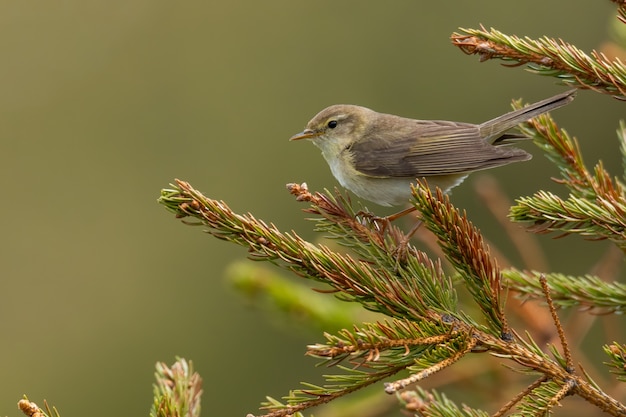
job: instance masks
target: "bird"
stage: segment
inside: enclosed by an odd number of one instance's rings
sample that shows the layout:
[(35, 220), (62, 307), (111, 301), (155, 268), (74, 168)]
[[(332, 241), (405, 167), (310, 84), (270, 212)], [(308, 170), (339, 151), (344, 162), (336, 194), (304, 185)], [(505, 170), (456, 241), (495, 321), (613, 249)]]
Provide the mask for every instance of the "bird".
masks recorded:
[(480, 124), (438, 120), (419, 120), (378, 112), (362, 106), (342, 104), (330, 106), (322, 110), (309, 121), (303, 131), (292, 136), (290, 141), (309, 140), (320, 149), (334, 176), (341, 185), (363, 199), (385, 206), (396, 206), (408, 203), (411, 196), (411, 184), (422, 178), (426, 179), (429, 187), (433, 190), (437, 187), (446, 193), (459, 184), (471, 173), (531, 159), (532, 155), (521, 149), (508, 146), (526, 137), (518, 133), (508, 133), (510, 129), (534, 117), (569, 104), (575, 98), (576, 90), (570, 90), (510, 112)]

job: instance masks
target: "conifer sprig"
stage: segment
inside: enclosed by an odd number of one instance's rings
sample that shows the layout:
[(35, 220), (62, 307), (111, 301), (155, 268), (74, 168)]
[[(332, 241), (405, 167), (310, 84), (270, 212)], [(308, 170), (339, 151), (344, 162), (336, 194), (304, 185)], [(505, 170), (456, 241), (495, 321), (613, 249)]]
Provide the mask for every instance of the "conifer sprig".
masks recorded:
[(155, 375), (156, 381), (154, 385), (154, 402), (150, 413), (150, 417), (200, 417), (200, 401), (202, 393), (202, 380), (198, 374), (194, 372), (192, 363), (182, 358), (177, 358), (176, 362), (171, 367), (163, 363), (157, 363)]
[(426, 226), (438, 237), (438, 241), (452, 265), (461, 273), (471, 294), (487, 319), (488, 324), (494, 333), (506, 338), (510, 337), (510, 332), (504, 312), (504, 299), (502, 295), (501, 272), (496, 260), (491, 255), (488, 247), (484, 242), (482, 236), (467, 218), (451, 205), (448, 196), (437, 190), (436, 196), (431, 192), (426, 181), (420, 181), (417, 186), (412, 188), (416, 205), (421, 214)]
[[(626, 252), (626, 188), (618, 177), (612, 177), (606, 170), (601, 161), (596, 164), (592, 173), (586, 167), (576, 139), (569, 136), (567, 132), (559, 128), (549, 114), (544, 114), (531, 120), (521, 127), (523, 133), (533, 138), (536, 144), (545, 151), (547, 156), (560, 170), (562, 178), (556, 181), (567, 187), (571, 194), (566, 200), (550, 192), (539, 191), (530, 197), (523, 197), (517, 200), (517, 204), (511, 208), (510, 218), (516, 221), (534, 223), (528, 229), (538, 233), (557, 232), (561, 235), (575, 233), (594, 239), (608, 239), (614, 242), (622, 251)], [(623, 159), (626, 159), (626, 150), (622, 123), (618, 132)], [(520, 108), (520, 103), (516, 102), (514, 107)]]
[[(445, 276), (440, 264), (431, 261), (425, 253), (409, 248), (410, 255), (402, 268), (396, 269), (378, 264), (390, 265), (391, 261), (375, 261), (380, 249), (374, 240), (367, 241), (375, 248), (370, 260), (362, 260), (333, 251), (323, 244), (315, 245), (302, 239), (294, 233), (282, 233), (275, 227), (255, 218), (251, 214), (241, 215), (235, 213), (223, 202), (207, 198), (184, 181), (176, 181), (177, 189), (163, 190), (159, 201), (179, 218), (194, 217), (207, 227), (207, 232), (219, 238), (247, 247), (251, 258), (258, 260), (266, 260), (285, 267), (298, 274), (327, 284), (336, 291), (342, 300), (359, 302), (367, 309), (385, 314), (390, 317), (419, 319), (437, 317), (446, 314), (456, 316), (455, 294), (449, 277)], [(387, 257), (394, 260), (393, 254), (387, 253)], [(333, 200), (326, 195), (325, 201)]]
[(563, 83), (580, 88), (591, 89), (598, 92), (622, 97), (626, 97), (626, 69), (619, 59), (611, 60), (602, 53), (593, 50), (589, 55), (573, 45), (560, 39), (556, 40), (548, 37), (543, 37), (539, 39), (532, 39), (528, 37), (521, 38), (513, 35), (507, 35), (493, 28), (488, 30), (482, 25), (480, 29), (460, 29), (461, 33), (453, 33), (451, 37), (452, 43), (467, 54), (479, 55), (481, 61), (492, 59), (501, 59), (510, 66), (522, 65), (527, 64), (527, 69), (532, 72), (557, 78)]
[[(388, 260), (376, 260), (383, 248), (375, 237), (381, 234), (376, 228), (370, 235), (370, 223), (362, 229), (355, 213), (353, 221), (343, 217), (354, 214), (350, 208), (333, 220), (324, 216), (327, 231), (333, 231), (332, 223), (336, 220), (340, 229), (355, 235), (345, 240), (359, 246), (356, 257), (336, 252), (323, 245), (308, 243), (293, 233), (284, 233), (250, 215), (237, 215), (223, 202), (207, 198), (183, 181), (177, 181), (175, 188), (162, 191), (160, 202), (179, 217), (194, 217), (215, 236), (248, 247), (252, 258), (270, 261), (286, 267), (304, 277), (326, 283), (343, 299), (360, 303), (366, 308), (386, 315), (389, 319), (383, 322), (358, 326), (351, 331), (343, 330), (336, 336), (327, 335), (326, 343), (309, 346), (309, 353), (342, 373), (327, 375), (324, 385), (305, 384), (305, 388), (293, 391), (281, 401), (269, 398), (265, 406), (267, 417), (294, 415), (308, 408), (322, 404), (389, 377), (402, 370), (408, 370), (410, 376), (386, 383), (386, 392), (393, 393), (454, 364), (470, 353), (489, 353), (514, 362), (545, 377), (538, 385), (518, 396), (519, 408), (536, 406), (548, 410), (569, 394), (578, 395), (610, 414), (626, 414), (626, 407), (600, 390), (593, 382), (572, 372), (570, 361), (553, 347), (549, 353), (543, 352), (531, 338), (523, 340), (507, 326), (500, 293), (501, 271), (492, 259), (477, 229), (439, 192), (432, 194), (424, 183), (414, 191), (415, 203), (424, 215), (424, 222), (439, 238), (446, 254), (461, 275), (488, 322), (487, 327), (479, 325), (471, 318), (457, 310), (455, 292), (450, 278), (424, 254), (410, 247), (403, 262), (394, 264)], [(334, 202), (342, 199), (302, 190), (293, 194), (316, 196), (320, 199), (308, 199), (314, 205), (320, 201), (329, 205), (323, 212), (335, 211)], [(349, 362), (353, 369), (340, 364), (345, 361)], [(439, 285), (444, 289), (437, 294)]]
[[(600, 314), (605, 313), (622, 313), (626, 308), (626, 285), (619, 282), (610, 283), (590, 275), (574, 276), (556, 273), (545, 274), (554, 304), (560, 308), (578, 307), (582, 309), (587, 309), (594, 313)], [(543, 273), (534, 271), (530, 272), (520, 271), (513, 268), (502, 271), (507, 283), (523, 296), (536, 299), (544, 299), (539, 278)]]

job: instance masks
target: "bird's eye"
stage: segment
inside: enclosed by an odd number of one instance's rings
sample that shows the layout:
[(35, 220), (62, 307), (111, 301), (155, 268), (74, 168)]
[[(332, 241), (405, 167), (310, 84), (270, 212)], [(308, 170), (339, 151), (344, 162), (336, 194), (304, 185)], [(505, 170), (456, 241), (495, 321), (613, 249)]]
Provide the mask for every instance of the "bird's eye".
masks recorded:
[(330, 120), (329, 122), (328, 120), (327, 126), (331, 129), (333, 129), (337, 127), (338, 123), (336, 120)]

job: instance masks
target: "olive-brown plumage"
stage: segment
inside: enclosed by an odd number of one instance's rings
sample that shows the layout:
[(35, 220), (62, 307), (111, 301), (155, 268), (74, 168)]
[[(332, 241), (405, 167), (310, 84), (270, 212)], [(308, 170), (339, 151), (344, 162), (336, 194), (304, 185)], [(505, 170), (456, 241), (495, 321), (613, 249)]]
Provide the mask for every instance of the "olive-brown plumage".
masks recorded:
[(530, 159), (531, 155), (521, 149), (505, 146), (525, 137), (507, 133), (513, 127), (534, 117), (565, 105), (572, 101), (576, 93), (572, 90), (505, 114), (481, 124), (433, 120), (425, 121), (379, 113), (367, 108), (353, 105), (333, 105), (319, 112), (307, 125), (305, 131), (293, 136), (290, 140), (309, 139), (320, 148), (334, 175), (342, 185), (360, 197), (386, 206), (407, 203), (411, 193), (409, 184), (417, 178), (426, 178), (431, 188), (437, 186), (446, 192), (463, 181), (468, 173)]

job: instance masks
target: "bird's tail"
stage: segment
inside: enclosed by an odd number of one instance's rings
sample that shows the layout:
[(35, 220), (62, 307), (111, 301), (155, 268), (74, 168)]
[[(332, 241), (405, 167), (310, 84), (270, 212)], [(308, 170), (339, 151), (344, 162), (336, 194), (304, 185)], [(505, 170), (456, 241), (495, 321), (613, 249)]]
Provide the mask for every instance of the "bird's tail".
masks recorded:
[(479, 125), (481, 136), (485, 138), (492, 143), (502, 136), (504, 132), (534, 117), (569, 104), (575, 98), (576, 90), (571, 90), (543, 100), (527, 106), (521, 109), (510, 112), (483, 123)]

